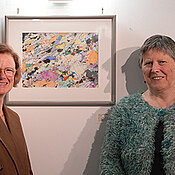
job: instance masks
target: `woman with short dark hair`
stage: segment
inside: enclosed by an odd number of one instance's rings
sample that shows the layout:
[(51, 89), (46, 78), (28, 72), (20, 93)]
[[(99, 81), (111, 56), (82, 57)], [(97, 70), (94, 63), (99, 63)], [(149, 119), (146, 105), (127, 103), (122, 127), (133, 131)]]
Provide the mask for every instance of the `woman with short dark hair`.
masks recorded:
[(170, 175), (175, 175), (175, 43), (169, 36), (155, 35), (148, 38), (143, 44), (140, 50), (140, 64), (148, 89), (143, 93), (134, 94), (123, 98), (113, 107), (113, 111), (108, 121), (104, 144), (103, 145), (100, 168), (100, 175), (152, 175), (156, 174), (163, 175), (165, 174)]

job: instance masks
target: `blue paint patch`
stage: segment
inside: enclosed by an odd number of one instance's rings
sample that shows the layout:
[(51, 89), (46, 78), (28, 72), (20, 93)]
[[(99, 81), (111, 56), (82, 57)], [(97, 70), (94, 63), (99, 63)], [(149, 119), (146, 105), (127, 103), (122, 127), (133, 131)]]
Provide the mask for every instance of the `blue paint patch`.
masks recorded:
[(54, 60), (56, 60), (56, 56), (49, 56), (45, 57), (45, 59)]

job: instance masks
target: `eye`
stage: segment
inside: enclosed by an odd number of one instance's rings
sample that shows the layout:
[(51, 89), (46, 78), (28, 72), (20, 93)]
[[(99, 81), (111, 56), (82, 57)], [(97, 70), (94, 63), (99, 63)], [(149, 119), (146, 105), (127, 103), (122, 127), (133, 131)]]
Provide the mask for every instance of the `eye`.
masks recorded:
[(13, 72), (13, 69), (9, 68), (7, 68), (6, 71), (9, 72)]
[(145, 62), (144, 65), (151, 65), (152, 64), (151, 60), (150, 62)]
[(4, 72), (9, 73), (14, 73), (14, 70), (12, 68), (8, 68), (4, 70), (6, 71)]
[(4, 71), (6, 75), (10, 77), (10, 76), (14, 76), (15, 72), (16, 71), (12, 68), (6, 68)]
[(164, 60), (161, 60), (160, 63), (163, 64), (168, 62)]

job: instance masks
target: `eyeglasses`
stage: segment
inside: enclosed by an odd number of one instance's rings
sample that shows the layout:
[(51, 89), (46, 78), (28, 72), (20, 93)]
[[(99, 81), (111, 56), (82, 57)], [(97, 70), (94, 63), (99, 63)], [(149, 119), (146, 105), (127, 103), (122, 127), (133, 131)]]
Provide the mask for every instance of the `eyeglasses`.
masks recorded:
[(15, 75), (16, 71), (15, 69), (11, 68), (6, 68), (4, 69), (0, 69), (0, 74), (3, 70), (3, 72), (7, 77), (13, 77)]

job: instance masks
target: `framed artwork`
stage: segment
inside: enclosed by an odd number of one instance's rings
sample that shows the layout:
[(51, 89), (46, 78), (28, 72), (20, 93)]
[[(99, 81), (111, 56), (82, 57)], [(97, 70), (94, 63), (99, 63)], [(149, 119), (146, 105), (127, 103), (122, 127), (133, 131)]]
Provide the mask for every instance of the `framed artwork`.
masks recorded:
[(8, 105), (44, 105), (51, 106), (68, 105), (72, 106), (77, 105), (91, 106), (112, 105), (115, 103), (116, 97), (116, 38), (116, 16), (67, 16), (61, 17), (53, 16), (49, 17), (11, 16), (5, 16), (5, 30), (6, 44), (12, 47), (19, 56), (22, 69), (22, 77), (20, 82), (17, 87), (15, 87), (6, 95), (5, 102)]

